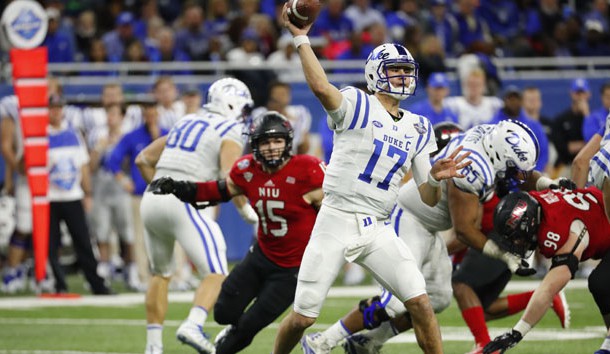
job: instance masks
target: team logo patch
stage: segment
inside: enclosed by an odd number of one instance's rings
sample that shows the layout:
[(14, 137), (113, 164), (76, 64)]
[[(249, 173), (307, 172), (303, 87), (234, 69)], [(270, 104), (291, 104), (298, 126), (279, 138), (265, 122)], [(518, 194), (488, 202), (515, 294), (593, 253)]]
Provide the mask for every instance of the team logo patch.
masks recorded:
[(289, 176), (286, 179), (286, 183), (291, 184), (295, 184), (296, 182), (296, 181), (295, 177)]
[(248, 168), (250, 164), (249, 160), (243, 160), (239, 162), (238, 161), (237, 168), (241, 170)]
[(244, 175), (245, 180), (248, 182), (250, 182), (252, 180), (253, 176), (254, 175), (250, 172), (245, 172)]
[(513, 230), (517, 228), (518, 224), (519, 221), (525, 212), (527, 208), (527, 203), (521, 199), (513, 209), (510, 217), (507, 223)]
[(549, 189), (549, 191), (541, 195), (541, 196), (547, 203), (552, 204), (560, 201), (557, 195), (556, 195), (551, 191)]
[(275, 187), (275, 185), (272, 180), (268, 180), (264, 185), (266, 187)]
[(425, 134), (427, 132), (427, 128), (426, 127), (422, 122), (417, 122), (419, 123), (414, 123), (413, 125), (416, 131), (421, 135)]
[(374, 126), (378, 128), (382, 128), (383, 126), (384, 125), (380, 122), (376, 120), (374, 120), (373, 123)]

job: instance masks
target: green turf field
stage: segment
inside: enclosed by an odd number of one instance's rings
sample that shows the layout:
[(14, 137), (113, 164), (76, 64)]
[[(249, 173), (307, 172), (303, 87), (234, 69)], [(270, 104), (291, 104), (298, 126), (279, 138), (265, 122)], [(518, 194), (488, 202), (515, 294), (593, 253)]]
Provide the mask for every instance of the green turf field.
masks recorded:
[[(66, 306), (71, 300), (53, 300), (50, 307), (30, 306), (23, 303), (31, 297), (0, 297), (0, 353), (69, 353), (76, 354), (105, 353), (142, 353), (145, 345), (145, 331), (143, 294), (135, 294), (110, 297), (93, 297), (92, 301), (113, 298), (117, 305), (91, 306)], [(572, 329), (562, 330), (555, 316), (551, 311), (527, 338), (509, 353), (593, 353), (599, 346), (605, 335), (605, 330), (596, 306), (586, 288), (582, 289), (569, 289), (566, 293), (572, 312)], [(439, 316), (446, 353), (464, 353), (472, 349), (472, 340), (455, 303)], [(164, 343), (165, 353), (195, 353), (190, 347), (183, 346), (175, 339), (174, 334), (182, 319), (186, 317), (190, 306), (186, 301), (191, 297), (187, 294), (179, 294), (181, 301), (171, 303), (164, 331)], [(332, 297), (327, 300), (315, 328), (309, 331), (324, 329), (356, 304), (358, 297)], [(277, 328), (277, 322), (260, 333), (245, 353), (270, 353)], [(420, 353), (411, 333), (396, 338), (383, 349), (383, 353)], [(518, 320), (516, 316), (490, 323), (492, 337), (509, 328)], [(209, 320), (205, 330), (213, 336), (222, 328)], [(24, 307), (19, 309), (7, 309), (16, 306)], [(332, 353), (342, 353), (339, 348)], [(300, 353), (300, 347), (292, 352)]]

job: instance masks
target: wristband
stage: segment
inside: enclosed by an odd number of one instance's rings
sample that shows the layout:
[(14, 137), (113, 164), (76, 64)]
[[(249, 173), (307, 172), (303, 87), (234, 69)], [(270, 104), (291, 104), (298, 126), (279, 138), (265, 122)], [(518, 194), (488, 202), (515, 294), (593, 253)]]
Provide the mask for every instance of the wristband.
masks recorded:
[(538, 191), (546, 189), (548, 189), (550, 185), (554, 183), (555, 182), (551, 179), (545, 176), (541, 176), (536, 182), (536, 190)]
[(300, 46), (304, 44), (309, 44), (310, 46), (310, 41), (307, 35), (298, 35), (294, 37), (293, 38), (294, 47), (298, 49), (299, 47)]
[(532, 328), (530, 324), (521, 319), (513, 328), (513, 330), (517, 331), (524, 337), (531, 329)]
[(431, 171), (430, 171), (428, 176), (428, 180), (427, 182), (431, 187), (436, 188), (440, 186), (440, 181), (435, 179), (431, 174)]

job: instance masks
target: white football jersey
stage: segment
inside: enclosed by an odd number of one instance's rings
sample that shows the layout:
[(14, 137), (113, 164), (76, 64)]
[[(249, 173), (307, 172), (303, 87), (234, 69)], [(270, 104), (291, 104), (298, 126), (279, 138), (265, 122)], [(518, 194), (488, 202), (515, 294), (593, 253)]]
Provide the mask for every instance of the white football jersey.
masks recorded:
[(156, 166), (155, 179), (164, 176), (169, 176), (175, 179), (181, 179), (195, 181), (208, 181), (222, 178), (220, 167), (220, 152), (222, 140), (229, 139), (243, 146), (242, 132), (243, 124), (237, 120), (227, 119), (216, 113), (206, 111), (205, 113), (189, 114), (180, 119), (168, 134), (165, 147)]
[(601, 146), (600, 150), (594, 156), (591, 160), (589, 170), (589, 175), (588, 180), (589, 184), (593, 185), (602, 190), (603, 183), (606, 178), (610, 179), (610, 144), (606, 144)]
[(340, 110), (329, 112), (328, 125), (335, 132), (333, 153), (326, 171), (323, 187), (325, 194), (324, 203), (331, 207), (349, 212), (364, 213), (381, 218), (387, 218), (395, 203), (401, 180), (410, 168), (413, 159), (420, 154), (427, 156), (437, 149), (433, 130), (429, 121), (425, 118), (401, 109), (402, 118), (396, 122), (374, 95), (368, 95), (362, 91), (353, 87), (345, 87), (342, 92), (344, 98)]
[[(479, 125), (453, 138), (444, 149), (435, 156), (435, 160), (449, 156), (459, 145), (463, 146), (462, 152), (472, 152), (468, 158), (472, 163), (460, 172), (466, 176), (463, 178), (453, 178), (453, 182), (460, 190), (477, 195), (480, 201), (486, 201), (494, 191), (495, 171), (482, 143), (483, 137), (494, 128), (494, 125)], [(441, 184), (442, 192), (441, 200), (433, 207), (423, 204), (414, 181), (410, 181), (400, 188), (398, 199), (398, 205), (417, 217), (420, 222), (429, 230), (434, 232), (446, 230), (452, 227), (448, 203), (447, 180), (442, 180)]]
[(608, 116), (606, 118), (604, 134), (601, 142), (601, 146), (608, 145), (610, 145), (610, 114), (608, 114)]
[(475, 106), (471, 104), (462, 96), (452, 96), (444, 99), (443, 104), (444, 106), (457, 115), (459, 125), (465, 129), (469, 129), (477, 125), (489, 123), (495, 115), (503, 106), (503, 101), (497, 97), (489, 96), (483, 97), (481, 102), (479, 105)]

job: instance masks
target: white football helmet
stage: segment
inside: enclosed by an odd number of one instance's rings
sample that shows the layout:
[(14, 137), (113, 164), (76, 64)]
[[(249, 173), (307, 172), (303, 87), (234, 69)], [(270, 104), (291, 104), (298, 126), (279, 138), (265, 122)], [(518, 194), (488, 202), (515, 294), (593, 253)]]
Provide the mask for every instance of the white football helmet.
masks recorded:
[[(365, 76), (368, 89), (372, 92), (380, 92), (400, 100), (404, 100), (409, 96), (415, 94), (417, 84), (418, 66), (409, 51), (402, 45), (390, 43), (386, 43), (377, 47), (369, 54), (365, 66)], [(402, 67), (407, 69), (406, 74), (388, 76), (388, 68), (394, 66)], [(390, 79), (398, 77), (402, 79), (403, 84), (397, 87), (393, 86), (390, 82)]]
[(16, 225), (16, 218), (15, 214), (16, 210), (15, 200), (13, 197), (6, 195), (0, 195), (0, 248), (7, 247)]
[(253, 101), (248, 87), (240, 80), (233, 78), (224, 78), (214, 82), (210, 87), (208, 91), (207, 100), (205, 107), (224, 116), (229, 119), (245, 119), (250, 113), (253, 106)]
[(513, 173), (524, 173), (526, 174), (534, 169), (538, 159), (540, 150), (538, 141), (531, 129), (521, 122), (512, 120), (505, 120), (498, 123), (484, 138), (483, 142), (486, 150), (496, 172), (501, 173), (508, 177), (513, 177)]

